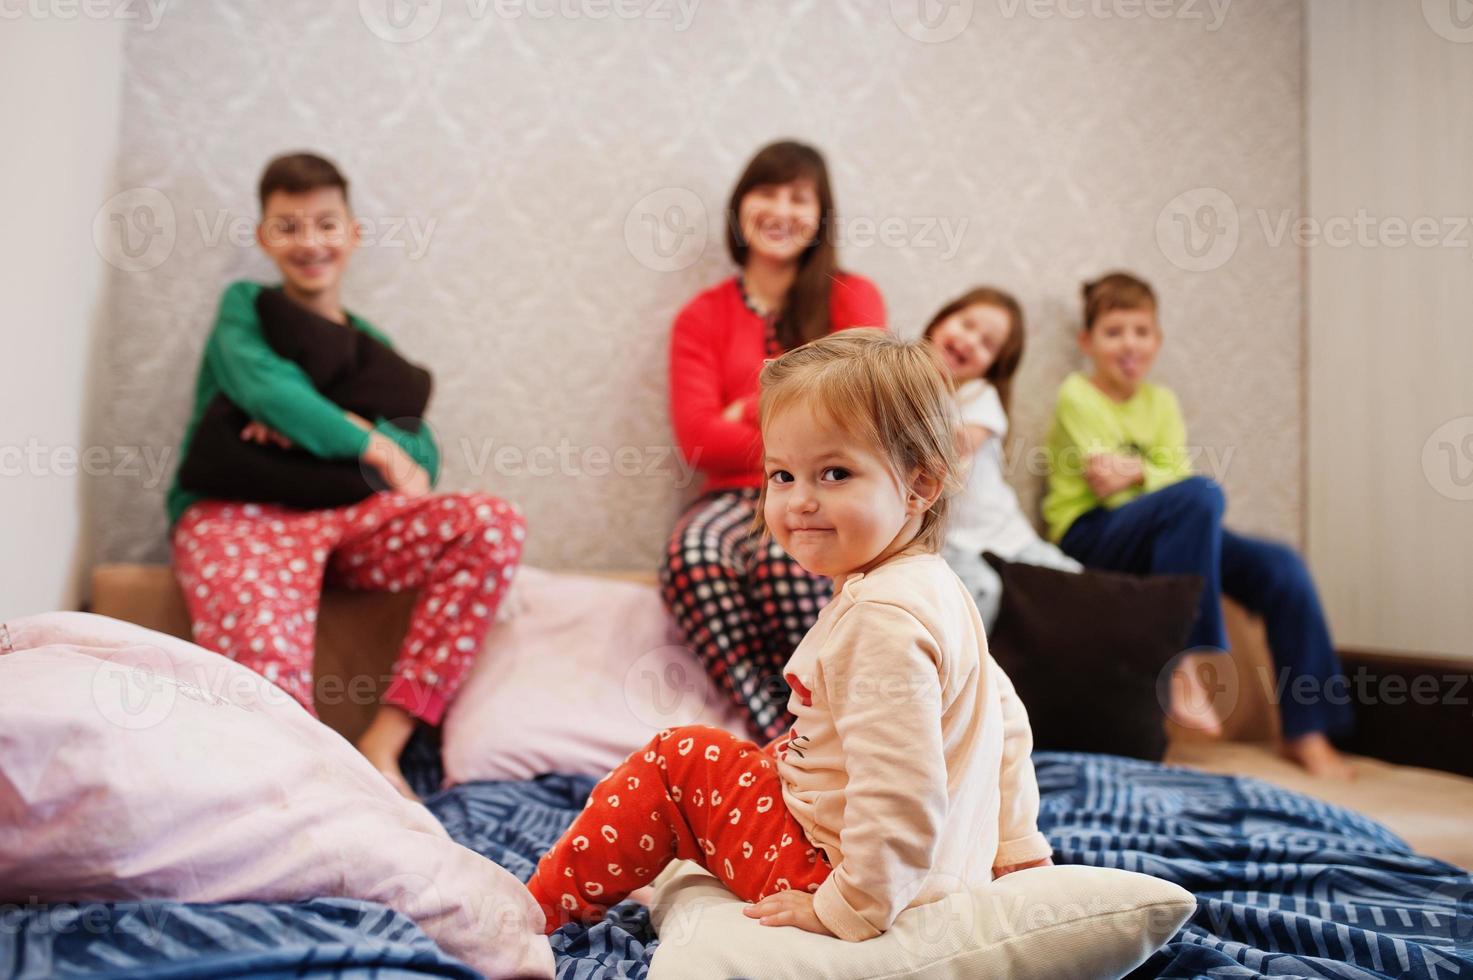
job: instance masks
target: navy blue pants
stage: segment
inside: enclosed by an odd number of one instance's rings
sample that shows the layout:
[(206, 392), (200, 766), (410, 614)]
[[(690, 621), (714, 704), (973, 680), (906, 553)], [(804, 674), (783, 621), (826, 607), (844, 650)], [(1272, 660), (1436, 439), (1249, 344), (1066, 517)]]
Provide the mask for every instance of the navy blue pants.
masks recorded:
[(1351, 719), (1348, 692), (1312, 579), (1301, 557), (1287, 545), (1234, 533), (1221, 526), (1225, 500), (1220, 486), (1209, 478), (1196, 476), (1138, 498), (1113, 510), (1098, 507), (1077, 519), (1059, 542), (1065, 552), (1089, 567), (1140, 574), (1197, 574), (1206, 582), (1187, 648), (1228, 648), (1219, 597), (1224, 593), (1263, 618), (1278, 675), (1274, 679), (1285, 738), (1316, 732), (1339, 732), (1348, 728)]

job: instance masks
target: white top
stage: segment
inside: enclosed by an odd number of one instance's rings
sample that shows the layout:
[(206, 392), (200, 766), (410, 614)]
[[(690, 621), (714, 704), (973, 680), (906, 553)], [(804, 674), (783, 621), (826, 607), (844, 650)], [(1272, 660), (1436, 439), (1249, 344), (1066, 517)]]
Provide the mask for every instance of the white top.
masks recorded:
[(1008, 420), (996, 389), (985, 380), (976, 379), (963, 383), (956, 391), (963, 424), (984, 427), (994, 434), (975, 449), (963, 489), (951, 502), (945, 542), (950, 546), (974, 554), (990, 550), (1009, 561), (1040, 538), (1023, 512), (1015, 491), (1004, 477), (1003, 443), (1008, 429)]

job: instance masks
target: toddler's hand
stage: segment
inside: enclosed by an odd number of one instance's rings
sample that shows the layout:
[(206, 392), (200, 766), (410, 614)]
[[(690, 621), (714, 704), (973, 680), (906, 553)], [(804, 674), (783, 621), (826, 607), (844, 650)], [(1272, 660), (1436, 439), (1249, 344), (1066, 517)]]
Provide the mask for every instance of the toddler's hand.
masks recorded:
[(1046, 857), (1035, 861), (1003, 866), (995, 866), (993, 870), (994, 880), (1008, 874), (1030, 868), (1053, 866), (1052, 857)]
[(746, 916), (758, 919), (760, 924), (766, 926), (792, 926), (820, 935), (833, 936), (832, 932), (825, 927), (814, 911), (812, 894), (792, 889), (776, 893), (744, 907), (743, 912)]

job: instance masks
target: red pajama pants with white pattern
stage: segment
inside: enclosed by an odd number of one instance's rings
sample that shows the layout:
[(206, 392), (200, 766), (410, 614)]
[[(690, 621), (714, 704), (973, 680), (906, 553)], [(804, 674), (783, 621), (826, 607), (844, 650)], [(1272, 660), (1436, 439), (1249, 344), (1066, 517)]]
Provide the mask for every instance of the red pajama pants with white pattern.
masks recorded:
[(585, 809), (541, 861), (527, 886), (545, 911), (549, 934), (568, 921), (591, 922), (601, 919), (607, 909), (653, 879), (675, 858), (697, 861), (741, 899), (752, 902), (787, 889), (814, 892), (832, 871), (823, 853), (809, 843), (801, 826), (784, 805), (781, 784), (772, 750), (704, 725), (664, 730), (594, 787)]
[(436, 494), (414, 498), (386, 491), (342, 508), (306, 511), (265, 504), (204, 501), (187, 508), (172, 533), (174, 567), (187, 602), (195, 642), (257, 671), (314, 713), (312, 671), (317, 614), (323, 584), (368, 591), (419, 590), (418, 600), (382, 702), (397, 705), (430, 724), (436, 724), (471, 666), (519, 563), (526, 522), (513, 504), (483, 493)]

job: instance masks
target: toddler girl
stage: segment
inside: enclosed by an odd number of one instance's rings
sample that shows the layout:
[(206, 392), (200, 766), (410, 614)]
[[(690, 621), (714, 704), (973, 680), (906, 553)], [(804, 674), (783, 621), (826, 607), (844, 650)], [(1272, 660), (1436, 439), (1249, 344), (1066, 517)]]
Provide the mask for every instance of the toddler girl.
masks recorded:
[(886, 932), (900, 912), (1019, 868), (1050, 864), (1051, 847), (1037, 829), (1038, 796), (1027, 716), (1006, 675), (989, 657), (983, 626), (967, 588), (938, 555), (948, 491), (956, 483), (955, 408), (944, 378), (924, 344), (902, 342), (877, 331), (846, 331), (800, 347), (767, 364), (762, 373), (759, 415), (765, 460), (757, 525), (808, 571), (834, 579), (834, 595), (784, 667), (795, 724), (766, 747), (705, 726), (662, 731), (595, 787), (587, 807), (539, 865), (528, 886), (547, 912), (549, 931), (570, 918), (589, 922), (679, 858), (697, 861), (751, 905), (746, 913), (768, 926), (791, 926), (856, 942)]

